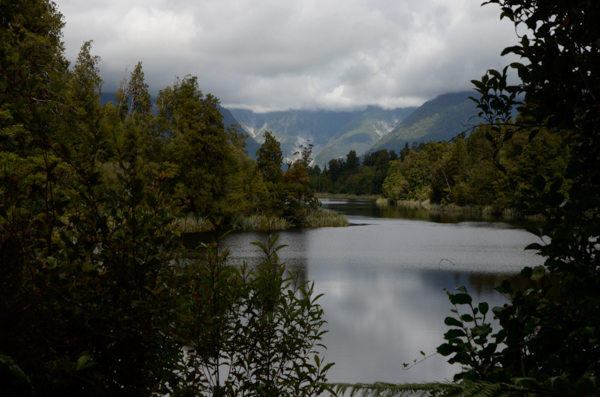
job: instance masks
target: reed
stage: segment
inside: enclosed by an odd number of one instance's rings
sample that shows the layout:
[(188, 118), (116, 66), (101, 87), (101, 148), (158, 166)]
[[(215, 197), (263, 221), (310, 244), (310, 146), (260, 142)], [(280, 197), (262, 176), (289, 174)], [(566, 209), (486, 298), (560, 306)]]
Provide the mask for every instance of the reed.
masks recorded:
[(349, 222), (345, 216), (332, 211), (327, 210), (320, 208), (307, 215), (304, 221), (303, 226), (308, 227), (340, 227), (349, 226)]
[(204, 217), (193, 214), (189, 214), (185, 217), (174, 220), (174, 225), (183, 233), (188, 233), (201, 232), (211, 230), (211, 224), (208, 220), (208, 217)]
[(472, 205), (462, 206), (453, 203), (447, 204), (433, 204), (428, 200), (423, 201), (413, 200), (404, 200), (390, 201), (386, 199), (377, 200), (377, 204), (382, 206), (389, 205), (394, 205), (406, 208), (426, 210), (432, 212), (457, 213), (500, 216), (508, 219), (512, 218), (541, 219), (544, 217), (540, 216), (523, 216), (522, 212), (516, 209), (495, 206), (491, 205), (483, 206)]
[(241, 216), (232, 220), (232, 228), (235, 230), (263, 230), (266, 228), (269, 230), (281, 230), (289, 228), (290, 225), (284, 218), (266, 215), (252, 215), (250, 216)]
[(356, 199), (377, 200), (381, 198), (381, 196), (379, 195), (366, 195), (344, 194), (322, 193), (315, 193), (315, 197), (321, 199), (319, 198), (332, 199)]

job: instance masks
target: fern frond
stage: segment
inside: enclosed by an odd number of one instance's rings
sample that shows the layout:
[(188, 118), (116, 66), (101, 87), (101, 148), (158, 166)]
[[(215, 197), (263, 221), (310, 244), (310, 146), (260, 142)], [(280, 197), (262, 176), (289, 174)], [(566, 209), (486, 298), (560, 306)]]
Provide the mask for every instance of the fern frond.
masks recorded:
[(337, 395), (341, 396), (350, 390), (350, 397), (358, 396), (365, 397), (401, 397), (416, 396), (427, 397), (442, 396), (456, 388), (457, 385), (449, 383), (439, 383), (435, 382), (429, 383), (418, 383), (412, 384), (408, 383), (402, 384), (395, 384), (389, 383), (377, 382), (372, 384), (346, 384), (340, 383), (334, 384), (330, 384)]
[(460, 383), (443, 383), (437, 382), (409, 384), (397, 384), (378, 382), (371, 384), (347, 384), (343, 383), (329, 384), (329, 387), (335, 392), (337, 396), (342, 396), (349, 392), (350, 397), (358, 396), (363, 397), (408, 397), (412, 396), (427, 397), (500, 397), (543, 396), (554, 395), (553, 393), (543, 390), (534, 390), (526, 388), (516, 384), (504, 383), (476, 382), (464, 381)]

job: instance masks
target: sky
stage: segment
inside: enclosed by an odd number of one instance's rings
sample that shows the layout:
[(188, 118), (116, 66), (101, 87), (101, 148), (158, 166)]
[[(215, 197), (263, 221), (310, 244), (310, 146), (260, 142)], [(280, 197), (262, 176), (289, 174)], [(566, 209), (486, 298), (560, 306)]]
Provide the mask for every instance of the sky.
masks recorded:
[(217, 96), (225, 108), (245, 108), (260, 112), (295, 109), (316, 110), (360, 110), (371, 104), (387, 108), (417, 106), (441, 94), (473, 89), (470, 80), (479, 78), (490, 68), (499, 69), (516, 60), (499, 56), (504, 47), (516, 44), (518, 39), (509, 20), (499, 20), (499, 7), (495, 5), (480, 6), (481, 0), (140, 0), (55, 0), (65, 19), (64, 38), (67, 58), (74, 63), (83, 42), (93, 39), (92, 54), (101, 56), (100, 70), (105, 94), (115, 92), (121, 80), (141, 61), (146, 81), (153, 96), (161, 89), (174, 84), (176, 76), (197, 75), (201, 91)]

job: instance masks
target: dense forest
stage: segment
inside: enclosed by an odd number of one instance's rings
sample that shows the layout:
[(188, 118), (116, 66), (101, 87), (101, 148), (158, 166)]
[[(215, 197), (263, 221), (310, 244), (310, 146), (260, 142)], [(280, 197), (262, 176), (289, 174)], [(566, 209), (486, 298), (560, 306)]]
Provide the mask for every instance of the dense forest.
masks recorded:
[[(543, 129), (536, 131), (535, 137), (529, 138), (533, 129), (522, 127), (523, 121), (519, 118), (514, 122), (510, 121), (496, 132), (486, 125), (476, 126), (468, 137), (466, 131), (451, 141), (406, 144), (398, 155), (393, 151), (382, 150), (364, 155), (361, 162), (352, 150), (345, 159), (331, 160), (322, 172), (317, 166), (309, 169), (311, 188), (318, 192), (339, 193), (362, 195), (381, 195), (391, 202), (404, 201), (417, 201), (443, 205), (454, 204), (463, 207), (489, 208), (491, 212), (500, 213), (507, 209), (523, 211), (527, 204), (537, 199), (532, 194), (534, 176), (539, 175), (547, 179), (555, 179), (562, 175), (570, 151), (561, 134)], [(494, 146), (494, 140), (505, 135), (510, 130), (511, 138), (497, 152)], [(566, 195), (571, 181), (565, 178), (560, 191)]]
[[(56, 165), (51, 174), (58, 187), (69, 185), (73, 172), (67, 163), (92, 150), (99, 165), (99, 176), (107, 188), (116, 188), (120, 183), (121, 168), (137, 169), (145, 185), (165, 184), (164, 199), (175, 205), (179, 217), (187, 220), (181, 223), (189, 229), (189, 223), (200, 220), (207, 224), (222, 218), (222, 224), (242, 226), (246, 217), (261, 215), (279, 225), (305, 225), (309, 216), (318, 210), (318, 202), (307, 185), (306, 161), (297, 161), (287, 167), (287, 172), (273, 173), (271, 163), (281, 167), (283, 158), (278, 141), (268, 139), (258, 153), (258, 162), (249, 158), (245, 150), (244, 136), (236, 126), (224, 127), (218, 99), (201, 91), (196, 77), (190, 75), (177, 79), (173, 85), (160, 90), (153, 105), (145, 80), (141, 62), (122, 80), (112, 102), (100, 105), (103, 83), (99, 76), (98, 65), (101, 57), (91, 54), (91, 40), (83, 45), (75, 63), (71, 68), (62, 56), (58, 37), (42, 37), (34, 37), (48, 48), (38, 54), (31, 54), (32, 49), (13, 46), (6, 48), (19, 56), (5, 67), (19, 68), (20, 63), (37, 62), (36, 69), (27, 73), (44, 73), (44, 68), (51, 68), (53, 74), (35, 79), (36, 87), (26, 87), (36, 94), (35, 104), (46, 103), (46, 117), (43, 143), (54, 151), (53, 158), (46, 160)], [(20, 117), (30, 117), (31, 109), (27, 109), (16, 95), (7, 95), (4, 104), (4, 124), (1, 147), (5, 162), (16, 156), (32, 159), (39, 155), (36, 138), (25, 127), (13, 127)], [(19, 189), (26, 189), (27, 183), (36, 183), (38, 178), (21, 178), (35, 170), (28, 167), (36, 161), (29, 159), (23, 169), (5, 175), (26, 184)], [(18, 90), (22, 71), (7, 69), (5, 84), (11, 84), (12, 89)], [(59, 31), (52, 31), (47, 34), (57, 35)]]
[(140, 62), (121, 83), (113, 102), (100, 104), (102, 84), (98, 69), (99, 57), (91, 54), (92, 41), (84, 43), (73, 66), (65, 58), (61, 40), (63, 19), (55, 3), (45, 0), (1, 1), (0, 7), (0, 394), (14, 396), (49, 395), (63, 396), (234, 395), (319, 395), (329, 366), (321, 361), (314, 350), (322, 338), (323, 313), (308, 283), (302, 283), (278, 261), (276, 236), (258, 245), (265, 257), (258, 265), (238, 267), (227, 264), (228, 251), (214, 241), (191, 251), (184, 248), (181, 235), (193, 220), (201, 219), (220, 235), (252, 214), (258, 216), (257, 226), (269, 230), (290, 225), (304, 225), (320, 210), (308, 183), (307, 164), (312, 153), (308, 147), (282, 172), (280, 143), (268, 135), (255, 160), (246, 156), (240, 131), (224, 127), (217, 97), (201, 93), (196, 77), (186, 76), (160, 91), (153, 106)]

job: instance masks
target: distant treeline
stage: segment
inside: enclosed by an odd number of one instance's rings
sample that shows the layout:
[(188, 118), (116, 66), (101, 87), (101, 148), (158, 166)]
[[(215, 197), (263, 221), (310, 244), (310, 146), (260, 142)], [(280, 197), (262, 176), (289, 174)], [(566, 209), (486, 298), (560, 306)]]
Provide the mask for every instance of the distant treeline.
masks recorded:
[[(317, 166), (310, 169), (310, 187), (318, 192), (340, 193), (363, 195), (379, 194), (391, 201), (402, 200), (429, 201), (436, 204), (454, 204), (462, 206), (492, 206), (499, 211), (508, 208), (518, 208), (524, 204), (525, 196), (530, 200), (536, 175), (551, 179), (560, 175), (565, 166), (569, 150), (560, 135), (541, 130), (534, 132), (520, 128), (515, 123), (504, 127), (497, 137), (488, 126), (479, 126), (467, 137), (464, 132), (451, 141), (406, 144), (398, 155), (393, 151), (382, 150), (364, 155), (361, 162), (354, 151), (350, 151), (346, 159), (334, 159), (322, 170)], [(511, 128), (512, 139), (506, 142), (498, 140)], [(570, 181), (566, 181), (561, 191), (566, 191)]]

